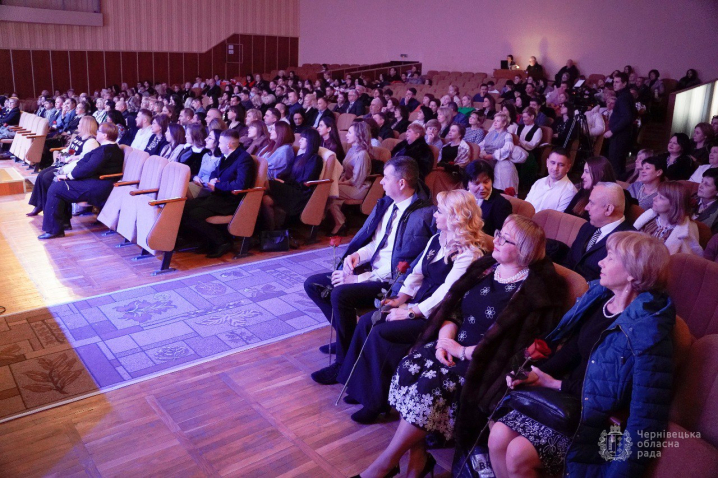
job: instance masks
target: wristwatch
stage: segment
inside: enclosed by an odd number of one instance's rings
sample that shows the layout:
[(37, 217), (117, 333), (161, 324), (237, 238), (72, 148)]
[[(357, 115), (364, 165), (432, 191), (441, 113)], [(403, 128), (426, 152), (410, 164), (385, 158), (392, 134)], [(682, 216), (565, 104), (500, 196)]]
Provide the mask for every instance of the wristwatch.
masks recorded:
[(416, 315), (412, 308), (411, 307), (407, 310), (409, 310), (408, 314), (408, 318), (411, 319), (415, 319), (416, 317)]

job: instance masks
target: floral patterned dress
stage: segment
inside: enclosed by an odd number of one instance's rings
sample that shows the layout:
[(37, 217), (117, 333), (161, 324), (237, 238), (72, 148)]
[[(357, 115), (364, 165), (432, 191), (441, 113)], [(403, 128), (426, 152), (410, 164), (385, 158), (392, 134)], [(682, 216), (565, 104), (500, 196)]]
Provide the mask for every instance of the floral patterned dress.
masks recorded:
[[(448, 440), (452, 438), (460, 395), (469, 362), (455, 359), (456, 365), (452, 367), (447, 367), (435, 358), (436, 342), (430, 342), (420, 349), (409, 354), (400, 363), (392, 380), (388, 402), (398, 410), (404, 420), (428, 432), (440, 433)], [(469, 347), (478, 344), (486, 332), (493, 324), (523, 281), (503, 284), (494, 279), (495, 268), (465, 294), (457, 311), (456, 322), (460, 325), (455, 340), (463, 346)]]

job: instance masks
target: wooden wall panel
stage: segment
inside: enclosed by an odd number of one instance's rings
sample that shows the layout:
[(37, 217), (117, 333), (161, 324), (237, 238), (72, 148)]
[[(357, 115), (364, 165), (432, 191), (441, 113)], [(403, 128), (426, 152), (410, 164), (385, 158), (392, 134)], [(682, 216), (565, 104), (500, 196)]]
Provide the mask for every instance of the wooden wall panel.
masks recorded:
[(122, 76), (122, 82), (126, 82), (130, 87), (134, 87), (139, 80), (137, 62), (137, 52), (121, 52)]
[(266, 46), (265, 51), (265, 73), (275, 69), (278, 69), (278, 37), (272, 36), (265, 36), (265, 43)]
[(14, 88), (18, 95), (23, 98), (35, 97), (34, 91), (33, 78), (31, 59), (31, 52), (28, 50), (13, 50), (12, 53), (14, 84)]
[(116, 84), (119, 86), (123, 81), (122, 74), (121, 53), (116, 51), (107, 51), (104, 58), (105, 62), (105, 68), (106, 86)]
[(198, 54), (199, 65), (198, 68), (198, 75), (204, 80), (209, 78), (212, 74), (212, 51), (210, 50), (207, 52)]
[(71, 86), (78, 95), (83, 92), (88, 92), (88, 78), (87, 51), (70, 51), (70, 72)]
[(198, 53), (184, 53), (184, 81), (194, 81), (195, 77), (198, 76), (199, 72)]
[(265, 72), (265, 63), (264, 59), (265, 43), (265, 37), (262, 35), (253, 35), (252, 44), (252, 71), (254, 72), (261, 73)]
[(169, 61), (167, 52), (156, 52), (153, 54), (154, 74), (154, 83), (169, 82)]
[(289, 66), (299, 66), (298, 53), (299, 55), (299, 38), (295, 37), (290, 37), (290, 55)]
[(0, 74), (0, 94), (8, 94), (12, 93), (13, 87), (13, 79), (10, 71), (11, 59), (10, 50), (4, 49), (0, 49), (0, 65), (4, 65), (3, 68), (3, 74)]
[(152, 52), (138, 52), (138, 76), (140, 82), (148, 81), (152, 83), (154, 81), (153, 64), (153, 56)]
[(39, 96), (43, 90), (47, 90), (53, 93), (50, 53), (48, 50), (34, 50), (32, 53), (32, 62), (34, 75), (34, 86), (35, 96)]
[(184, 65), (184, 55), (181, 53), (173, 53), (169, 53), (169, 73), (168, 80), (169, 84), (181, 84), (185, 82)]
[(247, 74), (251, 74), (255, 72), (252, 69), (251, 55), (252, 47), (252, 35), (240, 35), (240, 74), (243, 78)]
[(105, 87), (108, 83), (105, 76), (105, 63), (104, 52), (100, 51), (88, 51), (87, 54), (88, 63), (89, 93), (99, 90)]
[(219, 74), (221, 78), (227, 78), (226, 61), (226, 42), (221, 42), (212, 49), (212, 76)]
[(53, 90), (59, 90), (63, 95), (71, 86), (70, 75), (69, 52), (65, 51), (51, 51), (52, 73)]
[(290, 37), (278, 37), (278, 69), (285, 69), (289, 66), (290, 56)]

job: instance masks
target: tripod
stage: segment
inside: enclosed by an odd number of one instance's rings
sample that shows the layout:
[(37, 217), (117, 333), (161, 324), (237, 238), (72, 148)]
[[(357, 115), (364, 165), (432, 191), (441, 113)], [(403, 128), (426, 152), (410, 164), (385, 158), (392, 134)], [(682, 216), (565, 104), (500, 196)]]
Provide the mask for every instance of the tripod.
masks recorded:
[(587, 158), (593, 156), (594, 143), (591, 136), (585, 112), (580, 111), (574, 116), (565, 141), (563, 147), (568, 148), (574, 137), (574, 129), (577, 133), (578, 147), (575, 154), (572, 172), (583, 171), (583, 164)]

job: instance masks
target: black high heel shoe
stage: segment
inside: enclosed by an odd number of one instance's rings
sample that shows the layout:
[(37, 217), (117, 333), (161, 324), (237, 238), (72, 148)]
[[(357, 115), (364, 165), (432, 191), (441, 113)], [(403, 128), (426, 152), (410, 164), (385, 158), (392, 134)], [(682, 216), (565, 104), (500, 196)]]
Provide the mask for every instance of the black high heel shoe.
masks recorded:
[[(390, 471), (386, 476), (385, 474), (385, 478), (392, 478), (400, 473), (400, 468), (398, 464), (397, 466)], [(361, 478), (361, 476), (362, 475), (358, 474), (351, 477), (352, 478)]]
[(26, 214), (26, 216), (31, 217), (37, 216), (41, 211), (42, 213), (42, 208), (38, 207), (35, 207), (32, 211)]
[(419, 478), (424, 478), (430, 474), (432, 478), (434, 477), (434, 469), (436, 465), (436, 461), (432, 454), (427, 453), (427, 460), (425, 465), (423, 469), (419, 475)]
[(331, 233), (330, 232), (330, 236), (335, 236), (346, 237), (348, 233), (348, 227), (346, 223), (343, 223), (340, 228), (335, 231), (337, 232)]

